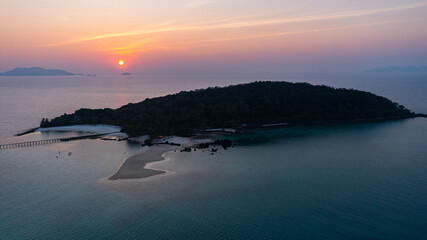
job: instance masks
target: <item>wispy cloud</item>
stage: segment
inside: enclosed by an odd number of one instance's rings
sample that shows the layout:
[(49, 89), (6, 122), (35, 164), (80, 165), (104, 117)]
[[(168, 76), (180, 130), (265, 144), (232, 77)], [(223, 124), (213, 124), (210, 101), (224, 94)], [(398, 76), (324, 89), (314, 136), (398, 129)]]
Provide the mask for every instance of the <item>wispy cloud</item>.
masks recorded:
[(111, 53), (122, 54), (132, 52), (140, 51), (143, 49), (148, 49), (141, 46), (145, 46), (152, 40), (149, 38), (146, 39), (144, 39), (137, 41), (132, 42), (125, 45), (122, 45), (114, 47), (103, 47), (99, 48), (100, 51), (113, 52)]
[(197, 44), (215, 42), (239, 41), (243, 40), (263, 38), (276, 37), (291, 35), (295, 35), (320, 32), (336, 31), (348, 29), (352, 29), (368, 27), (372, 26), (390, 24), (408, 22), (414, 22), (424, 20), (422, 19), (407, 19), (405, 20), (393, 20), (372, 22), (363, 24), (356, 24), (337, 27), (329, 27), (308, 29), (299, 31), (285, 31), (263, 34), (249, 35), (238, 37), (226, 37), (212, 38), (201, 40), (189, 41), (177, 43), (166, 46), (157, 45), (143, 46), (143, 42), (131, 45), (124, 47), (110, 48), (100, 49), (102, 51), (112, 52), (118, 54), (132, 53), (141, 52), (146, 52), (152, 50), (161, 50), (184, 49), (189, 47), (187, 46), (193, 46)]
[[(202, 31), (224, 29), (243, 28), (294, 23), (316, 21), (340, 19), (373, 15), (416, 8), (427, 6), (427, 1), (416, 3), (377, 9), (367, 10), (344, 11), (334, 12), (323, 14), (303, 16), (283, 18), (265, 19), (257, 19), (242, 21), (230, 19), (222, 21), (208, 22), (197, 25), (160, 25), (156, 27), (125, 32), (118, 33), (114, 33), (92, 36), (75, 39), (60, 43), (49, 44), (44, 46), (49, 46), (62, 45), (111, 38), (133, 36), (175, 32), (186, 31)], [(367, 24), (360, 24), (360, 26), (364, 26)], [(200, 3), (205, 1), (201, 0)], [(300, 31), (301, 33), (305, 31)]]
[(239, 22), (231, 23), (223, 25), (213, 26), (219, 28), (233, 28), (244, 27), (257, 26), (279, 24), (291, 23), (304, 22), (314, 21), (329, 20), (356, 17), (371, 15), (379, 14), (389, 12), (411, 9), (419, 7), (427, 6), (427, 2), (419, 2), (419, 3), (404, 5), (393, 7), (379, 9), (369, 10), (348, 11), (317, 15), (305, 16), (289, 18), (275, 19), (259, 20), (243, 22)]
[(337, 27), (333, 27), (319, 28), (305, 30), (297, 31), (290, 31), (278, 32), (266, 34), (261, 34), (245, 36), (240, 37), (228, 38), (221, 38), (213, 39), (198, 41), (186, 42), (181, 44), (191, 44), (207, 42), (215, 42), (234, 41), (252, 39), (261, 38), (274, 37), (290, 35), (294, 35), (310, 33), (330, 31), (334, 31), (341, 30), (359, 28), (368, 27), (372, 26), (388, 24), (408, 22), (415, 22), (423, 19), (407, 19), (405, 20), (393, 20), (373, 22), (368, 23), (364, 24), (356, 24)]

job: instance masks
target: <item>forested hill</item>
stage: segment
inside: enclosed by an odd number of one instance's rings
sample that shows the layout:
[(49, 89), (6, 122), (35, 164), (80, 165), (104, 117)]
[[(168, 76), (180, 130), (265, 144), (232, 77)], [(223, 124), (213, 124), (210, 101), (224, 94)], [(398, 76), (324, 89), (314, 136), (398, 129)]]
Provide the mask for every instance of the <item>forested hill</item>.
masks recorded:
[(148, 134), (155, 135), (186, 135), (210, 128), (236, 127), (287, 122), (292, 123), (301, 123), (325, 121), (364, 119), (387, 117), (409, 117), (414, 115), (409, 110), (385, 98), (366, 92), (356, 90), (340, 89), (324, 86), (315, 86), (305, 83), (273, 82), (252, 82), (254, 83), (235, 85), (221, 88), (217, 87), (184, 92), (145, 100), (139, 103), (125, 105), (117, 109), (81, 109), (72, 114), (65, 114), (51, 120), (43, 119), (40, 127), (46, 127), (79, 124), (109, 124), (121, 126), (125, 132), (132, 136)]

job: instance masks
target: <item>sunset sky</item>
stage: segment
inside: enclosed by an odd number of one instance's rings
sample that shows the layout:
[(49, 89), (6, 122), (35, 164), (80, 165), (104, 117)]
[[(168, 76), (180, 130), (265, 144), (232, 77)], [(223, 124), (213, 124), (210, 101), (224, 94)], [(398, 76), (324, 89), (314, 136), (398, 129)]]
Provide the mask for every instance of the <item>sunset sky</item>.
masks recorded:
[[(1, 0), (0, 5), (0, 73), (19, 66), (25, 67), (36, 66), (48, 68), (58, 68), (76, 72), (107, 74), (125, 70), (134, 73), (182, 73), (241, 72), (245, 71), (261, 73), (276, 72), (327, 72), (344, 71), (357, 72), (365, 69), (393, 65), (427, 65), (427, 1), (367, 0), (303, 0), (299, 1), (281, 0), (125, 0), (118, 1), (100, 0), (77, 0), (69, 1), (47, 0)], [(125, 60), (125, 67), (119, 67), (117, 63), (120, 58)]]

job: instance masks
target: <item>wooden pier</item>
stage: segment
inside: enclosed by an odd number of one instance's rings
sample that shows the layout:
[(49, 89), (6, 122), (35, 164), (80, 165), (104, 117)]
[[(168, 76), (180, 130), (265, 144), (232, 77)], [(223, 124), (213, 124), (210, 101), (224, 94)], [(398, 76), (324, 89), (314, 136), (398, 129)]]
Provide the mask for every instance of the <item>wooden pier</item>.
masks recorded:
[(48, 139), (44, 140), (40, 140), (24, 142), (16, 143), (4, 144), (0, 144), (0, 149), (8, 149), (26, 147), (43, 145), (56, 143), (60, 142), (75, 141), (73, 140), (91, 139), (98, 138), (98, 137), (114, 133), (118, 133), (116, 132), (111, 132), (107, 133), (95, 134), (89, 135), (79, 136), (64, 138)]

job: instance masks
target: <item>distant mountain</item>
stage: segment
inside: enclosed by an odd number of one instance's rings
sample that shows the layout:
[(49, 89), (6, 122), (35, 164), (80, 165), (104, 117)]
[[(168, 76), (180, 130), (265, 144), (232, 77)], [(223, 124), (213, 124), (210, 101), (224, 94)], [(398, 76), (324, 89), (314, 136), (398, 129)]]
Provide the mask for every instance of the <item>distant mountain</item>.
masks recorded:
[(39, 67), (37, 67), (25, 68), (18, 67), (4, 73), (0, 73), (0, 76), (59, 76), (70, 75), (74, 75), (76, 74), (72, 73), (62, 70), (56, 69), (46, 69)]
[(388, 66), (388, 67), (372, 69), (364, 71), (366, 73), (427, 73), (427, 66)]

